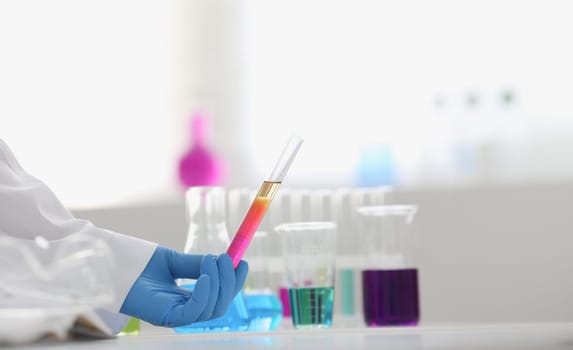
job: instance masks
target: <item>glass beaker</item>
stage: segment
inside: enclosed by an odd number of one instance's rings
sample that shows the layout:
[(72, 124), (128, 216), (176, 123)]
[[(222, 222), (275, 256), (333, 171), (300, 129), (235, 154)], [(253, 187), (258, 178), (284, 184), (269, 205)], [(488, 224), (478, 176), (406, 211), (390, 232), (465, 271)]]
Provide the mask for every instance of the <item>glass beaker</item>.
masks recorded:
[(354, 327), (361, 326), (363, 321), (362, 306), (362, 272), (360, 243), (357, 236), (360, 226), (360, 216), (356, 209), (362, 206), (382, 205), (389, 188), (385, 187), (354, 187), (350, 188), (339, 188), (332, 192), (332, 213), (338, 228), (337, 269), (336, 284), (337, 290), (335, 302), (337, 315), (337, 325), (344, 327)]
[(418, 324), (420, 316), (418, 281), (418, 269), (415, 259), (418, 246), (418, 239), (412, 224), (417, 207), (413, 205), (383, 205), (379, 206), (364, 206), (356, 209), (360, 216), (361, 226), (361, 244), (366, 258), (365, 267), (362, 273), (363, 309), (365, 322), (369, 326), (381, 326), (414, 325)]
[[(189, 227), (184, 252), (192, 254), (219, 254), (225, 251), (229, 244), (229, 237), (226, 224), (225, 197), (225, 188), (218, 186), (198, 186), (189, 188), (186, 192), (186, 202), (188, 226)], [(224, 316), (211, 320), (173, 328), (178, 333), (189, 333), (235, 331), (247, 331), (249, 324), (249, 315), (241, 291), (235, 298)], [(193, 289), (195, 280), (179, 280), (180, 287)]]
[[(281, 322), (283, 309), (277, 294), (273, 292), (273, 286), (271, 280), (270, 270), (273, 253), (269, 250), (270, 246), (268, 240), (270, 237), (264, 229), (267, 225), (263, 225), (269, 217), (267, 214), (254, 235), (244, 258), (249, 262), (249, 272), (243, 288), (244, 301), (248, 311), (250, 321), (249, 326), (249, 331), (267, 331), (276, 329)], [(253, 199), (258, 192), (244, 188), (236, 188), (228, 191), (228, 203), (229, 213), (228, 217), (229, 227), (234, 230), (240, 226), (244, 213), (248, 211)]]
[(266, 251), (266, 243), (268, 236), (265, 231), (257, 231), (252, 240), (248, 251), (246, 257), (249, 262), (249, 273), (243, 289), (245, 301), (248, 310), (250, 321), (249, 331), (267, 331), (276, 329), (282, 320), (283, 310), (281, 303), (277, 295), (273, 290), (271, 282), (270, 267), (271, 258)]
[(287, 283), (289, 290), (289, 301), (294, 328), (329, 328), (332, 323), (332, 317), (334, 294), (335, 259), (336, 251), (336, 225), (332, 222), (297, 222), (278, 225), (275, 229), (282, 237)]
[[(266, 262), (265, 268), (268, 272), (269, 285), (274, 294), (278, 296), (281, 304), (282, 314), (281, 320), (285, 318), (290, 318), (290, 308), (288, 300), (288, 288), (286, 288), (286, 282), (284, 274), (284, 265), (282, 257), (282, 244), (281, 237), (275, 233), (274, 228), (278, 225), (288, 220), (290, 211), (289, 207), (291, 190), (284, 188), (278, 192), (273, 200), (273, 204), (269, 209), (259, 228), (261, 230), (267, 234), (264, 239), (264, 253)], [(249, 267), (252, 272), (251, 265), (249, 259)]]

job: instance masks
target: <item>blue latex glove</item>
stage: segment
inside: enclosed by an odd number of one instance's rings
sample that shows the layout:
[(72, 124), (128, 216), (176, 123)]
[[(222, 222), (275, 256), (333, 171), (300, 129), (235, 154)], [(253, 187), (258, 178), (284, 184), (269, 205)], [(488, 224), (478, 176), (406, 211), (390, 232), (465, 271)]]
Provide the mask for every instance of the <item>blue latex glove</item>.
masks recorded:
[[(186, 325), (200, 321), (204, 321), (222, 316), (225, 312), (238, 292), (242, 289), (248, 270), (248, 265), (245, 261), (241, 261), (235, 270), (232, 265), (232, 261), (228, 254), (215, 255), (195, 255), (182, 253), (160, 246), (155, 251), (144, 270), (132, 286), (120, 310), (121, 313), (141, 319), (155, 325), (170, 327)], [(174, 280), (179, 278), (196, 279), (195, 287), (192, 291), (178, 287)]]

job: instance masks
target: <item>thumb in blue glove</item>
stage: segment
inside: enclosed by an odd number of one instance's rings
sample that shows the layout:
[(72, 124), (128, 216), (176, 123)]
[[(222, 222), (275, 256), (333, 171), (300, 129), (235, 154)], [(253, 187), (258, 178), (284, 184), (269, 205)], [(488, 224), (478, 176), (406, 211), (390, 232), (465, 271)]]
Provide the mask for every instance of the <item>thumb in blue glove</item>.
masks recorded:
[[(143, 320), (155, 325), (170, 327), (181, 326), (222, 316), (226, 311), (233, 299), (242, 288), (248, 272), (248, 264), (242, 260), (234, 270), (231, 259), (226, 253), (218, 256), (185, 254), (160, 246), (155, 251), (144, 270), (132, 286), (121, 307), (120, 312)], [(179, 287), (174, 281), (179, 278), (197, 279), (193, 291)]]

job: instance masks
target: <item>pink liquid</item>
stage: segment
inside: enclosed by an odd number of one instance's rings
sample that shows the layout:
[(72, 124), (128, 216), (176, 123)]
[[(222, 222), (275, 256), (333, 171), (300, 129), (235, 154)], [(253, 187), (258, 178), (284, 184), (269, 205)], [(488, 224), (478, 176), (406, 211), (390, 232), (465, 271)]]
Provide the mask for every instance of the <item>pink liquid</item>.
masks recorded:
[(281, 182), (264, 182), (262, 185), (259, 191), (235, 235), (227, 251), (232, 259), (234, 267), (238, 265), (263, 218)]
[(283, 309), (283, 317), (291, 317), (291, 313), (289, 297), (289, 289), (285, 287), (281, 287), (279, 290), (279, 295), (280, 299)]
[(179, 164), (179, 178), (181, 183), (185, 188), (193, 186), (210, 186), (220, 184), (222, 176), (222, 167), (220, 163), (210, 151), (200, 146), (195, 146), (184, 155)]
[(218, 185), (223, 181), (224, 165), (221, 159), (213, 152), (206, 147), (207, 132), (208, 120), (203, 114), (196, 114), (191, 121), (191, 126), (192, 142), (191, 146), (181, 158), (179, 162), (179, 178), (181, 185), (185, 188), (193, 186), (207, 186)]

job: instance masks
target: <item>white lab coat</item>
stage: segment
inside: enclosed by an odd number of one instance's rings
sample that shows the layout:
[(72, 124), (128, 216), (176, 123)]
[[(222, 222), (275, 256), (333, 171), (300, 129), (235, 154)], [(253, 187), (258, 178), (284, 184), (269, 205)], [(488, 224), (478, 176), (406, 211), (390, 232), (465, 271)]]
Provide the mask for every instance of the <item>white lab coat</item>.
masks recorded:
[(115, 333), (119, 332), (128, 320), (127, 316), (118, 313), (126, 296), (134, 282), (146, 266), (157, 245), (153, 243), (97, 227), (87, 220), (75, 218), (62, 204), (48, 187), (41, 181), (26, 173), (18, 163), (11, 151), (4, 142), (0, 139), (0, 235), (7, 235), (23, 239), (34, 239), (39, 235), (50, 241), (61, 240), (70, 235), (77, 233), (84, 233), (106, 241), (112, 252), (116, 268), (111, 272), (114, 285), (114, 303), (97, 312), (111, 330)]

